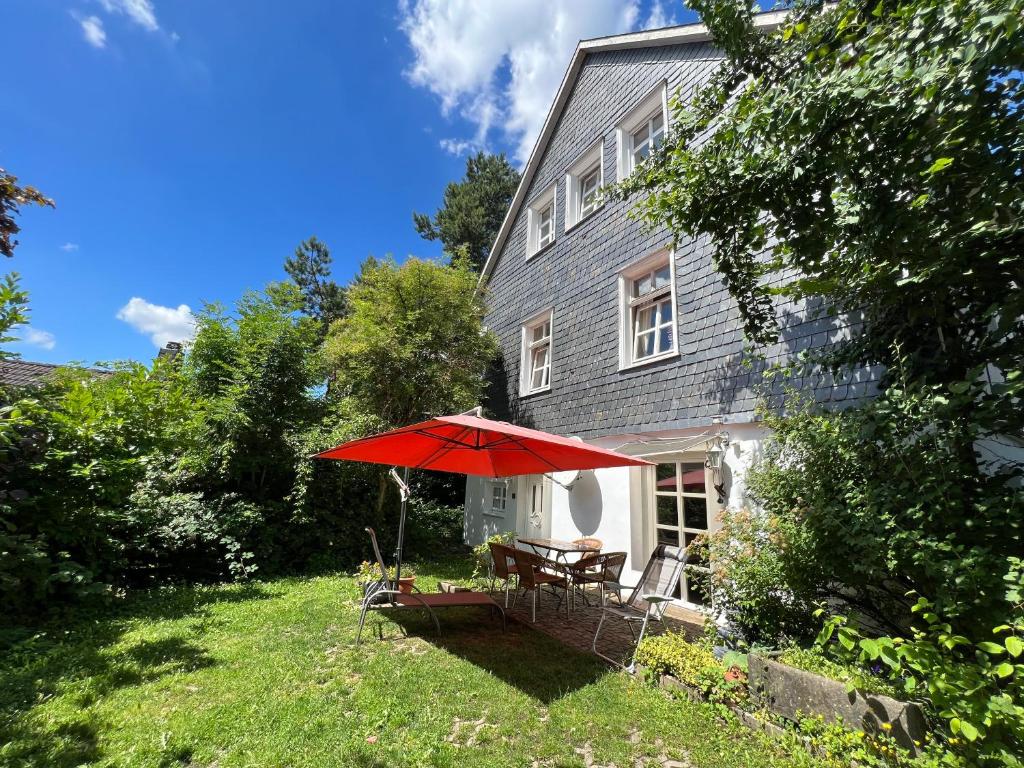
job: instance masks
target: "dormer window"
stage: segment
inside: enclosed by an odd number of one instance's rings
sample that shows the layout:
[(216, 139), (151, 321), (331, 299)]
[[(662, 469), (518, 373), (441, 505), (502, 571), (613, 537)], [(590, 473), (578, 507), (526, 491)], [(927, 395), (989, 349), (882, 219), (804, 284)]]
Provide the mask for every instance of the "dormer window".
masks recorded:
[(603, 185), (603, 174), (602, 159), (603, 141), (599, 140), (566, 172), (566, 229), (568, 230), (599, 209), (603, 202), (600, 192)]
[(668, 123), (667, 106), (667, 87), (663, 82), (638, 105), (618, 124), (616, 132), (618, 152), (617, 161), (617, 178), (621, 181), (625, 179), (657, 149), (665, 140)]
[(556, 186), (553, 182), (550, 187), (543, 193), (530, 205), (528, 215), (528, 240), (527, 257), (532, 256), (545, 248), (555, 241), (555, 226)]

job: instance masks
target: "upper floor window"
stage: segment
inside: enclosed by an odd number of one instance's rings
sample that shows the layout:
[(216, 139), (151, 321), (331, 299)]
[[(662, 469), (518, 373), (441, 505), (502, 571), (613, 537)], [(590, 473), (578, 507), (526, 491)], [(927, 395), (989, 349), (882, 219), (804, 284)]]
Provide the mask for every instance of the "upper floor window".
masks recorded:
[(597, 210), (603, 203), (600, 193), (603, 182), (602, 153), (603, 141), (599, 140), (566, 172), (566, 229), (569, 229)]
[(616, 133), (618, 146), (617, 175), (620, 181), (626, 178), (662, 144), (665, 138), (668, 124), (667, 113), (667, 87), (663, 82), (618, 124)]
[(535, 199), (528, 209), (528, 256), (532, 256), (555, 241), (555, 224), (556, 186), (553, 182), (548, 189)]
[(664, 120), (660, 109), (630, 135), (630, 152), (632, 159), (632, 169), (647, 159), (653, 149), (657, 149), (662, 143), (664, 136)]
[(552, 332), (552, 311), (548, 310), (524, 324), (522, 332), (521, 380), (520, 392), (522, 396), (550, 389)]
[(671, 252), (666, 250), (620, 274), (621, 328), (620, 353), (620, 367), (628, 367), (664, 358), (677, 353), (676, 334), (675, 297)]

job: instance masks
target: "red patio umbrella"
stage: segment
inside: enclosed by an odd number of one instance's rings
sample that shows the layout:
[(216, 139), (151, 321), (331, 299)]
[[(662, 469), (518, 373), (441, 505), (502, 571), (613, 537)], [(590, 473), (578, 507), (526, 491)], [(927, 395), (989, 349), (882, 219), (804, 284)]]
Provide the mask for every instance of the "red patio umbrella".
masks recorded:
[[(377, 435), (351, 441), (317, 454), (315, 458), (359, 461), (406, 467), (405, 486), (409, 468), (435, 470), (486, 477), (498, 477), (611, 467), (649, 465), (647, 461), (565, 437), (468, 414), (439, 417)], [(402, 488), (402, 501), (396, 557), (396, 579), (400, 574), (408, 488)]]

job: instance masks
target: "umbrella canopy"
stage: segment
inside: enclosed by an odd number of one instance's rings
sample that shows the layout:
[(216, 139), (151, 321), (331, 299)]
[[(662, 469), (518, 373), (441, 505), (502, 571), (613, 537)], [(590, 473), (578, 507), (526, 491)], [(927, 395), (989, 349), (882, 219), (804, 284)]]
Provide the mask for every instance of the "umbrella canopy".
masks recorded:
[(501, 477), (620, 466), (645, 466), (650, 462), (553, 434), (469, 415), (452, 415), (432, 419), (377, 435), (350, 441), (318, 454), (317, 458), (351, 460), (488, 477)]
[(586, 444), (581, 441), (466, 414), (439, 417), (377, 435), (350, 441), (318, 454), (314, 458), (349, 460), (406, 467), (405, 478), (399, 484), (402, 492), (396, 552), (396, 580), (401, 577), (402, 554), (404, 541), (409, 468), (433, 470), (488, 477), (500, 477), (610, 467), (649, 465), (647, 461)]

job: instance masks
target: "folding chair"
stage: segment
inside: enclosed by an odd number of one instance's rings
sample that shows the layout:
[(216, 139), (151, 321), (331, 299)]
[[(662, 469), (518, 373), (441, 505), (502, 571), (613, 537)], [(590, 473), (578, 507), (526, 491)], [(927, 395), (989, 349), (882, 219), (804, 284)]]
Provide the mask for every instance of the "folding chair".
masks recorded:
[[(661, 621), (668, 604), (673, 598), (673, 594), (679, 582), (688, 557), (687, 549), (662, 544), (657, 547), (647, 563), (638, 583), (632, 590), (627, 600), (617, 605), (604, 605), (599, 623), (591, 646), (596, 655), (617, 666), (623, 666), (621, 662), (603, 654), (597, 649), (598, 639), (605, 621), (609, 617), (625, 620), (635, 641), (631, 662), (625, 669), (631, 672), (635, 669), (636, 649), (644, 637), (650, 619)], [(614, 590), (621, 596), (623, 590), (629, 588), (617, 583), (606, 583), (606, 588)], [(635, 627), (638, 623), (640, 627), (638, 634)]]

